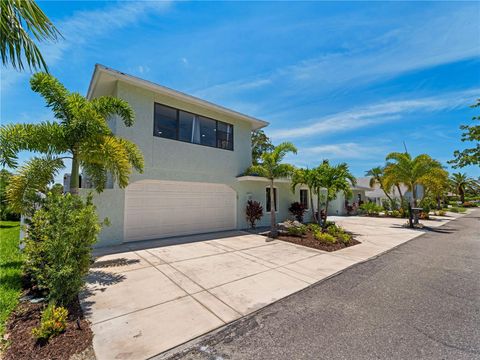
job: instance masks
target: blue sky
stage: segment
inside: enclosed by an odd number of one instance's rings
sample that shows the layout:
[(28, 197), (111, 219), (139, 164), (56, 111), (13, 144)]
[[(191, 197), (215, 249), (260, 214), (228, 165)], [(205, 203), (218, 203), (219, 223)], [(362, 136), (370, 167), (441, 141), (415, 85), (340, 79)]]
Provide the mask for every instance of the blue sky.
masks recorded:
[[(480, 3), (444, 2), (352, 2), (323, 3), (317, 2), (114, 2), (38, 2), (62, 33), (65, 39), (57, 43), (41, 45), (51, 71), (71, 90), (85, 94), (96, 62), (202, 98), (271, 122), (266, 131), (275, 143), (290, 140), (298, 147), (300, 153), (287, 159), (298, 166), (315, 166), (324, 158), (348, 163), (355, 175), (362, 176), (367, 169), (384, 163), (385, 155), (392, 151), (403, 151), (403, 141), (411, 154), (427, 153), (444, 163), (451, 158), (454, 150), (466, 147), (460, 140), (460, 124), (469, 123), (475, 111), (469, 107), (480, 95)], [(28, 88), (29, 74), (3, 68), (1, 76), (1, 123), (40, 121), (52, 118), (42, 99)], [(478, 166), (461, 169), (473, 176), (480, 176)]]

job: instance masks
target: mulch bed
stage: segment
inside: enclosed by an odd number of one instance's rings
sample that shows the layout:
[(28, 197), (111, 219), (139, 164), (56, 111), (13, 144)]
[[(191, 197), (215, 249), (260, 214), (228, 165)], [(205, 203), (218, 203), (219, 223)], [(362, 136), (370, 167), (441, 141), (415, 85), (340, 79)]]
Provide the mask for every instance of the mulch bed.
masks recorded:
[(353, 239), (349, 243), (345, 244), (342, 242), (338, 242), (334, 244), (329, 243), (321, 242), (313, 237), (313, 232), (307, 232), (307, 234), (300, 237), (285, 235), (279, 235), (276, 239), (280, 240), (312, 248), (325, 251), (330, 252), (356, 245), (361, 243), (357, 240)]
[(32, 329), (40, 324), (41, 312), (45, 305), (44, 303), (39, 303), (35, 304), (27, 301), (19, 304), (16, 310), (11, 316), (6, 329), (9, 344), (4, 354), (4, 360), (42, 360), (46, 359), (53, 360), (59, 360), (68, 359), (73, 355), (81, 352), (88, 348), (92, 342), (93, 335), (88, 321), (84, 319), (82, 310), (78, 301), (68, 308), (69, 314), (67, 328), (65, 332), (49, 340), (48, 344), (41, 344), (36, 341), (32, 334)]

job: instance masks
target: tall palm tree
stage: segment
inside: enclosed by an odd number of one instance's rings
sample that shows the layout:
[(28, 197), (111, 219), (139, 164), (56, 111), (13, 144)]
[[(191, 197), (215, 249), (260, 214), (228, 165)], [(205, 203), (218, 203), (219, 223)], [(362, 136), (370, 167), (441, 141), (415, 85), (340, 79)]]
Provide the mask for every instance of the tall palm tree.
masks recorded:
[(384, 170), (382, 167), (378, 166), (371, 169), (366, 172), (365, 175), (371, 177), (370, 179), (370, 183), (369, 184), (371, 188), (373, 188), (378, 184), (380, 188), (385, 194), (391, 203), (392, 199), (390, 195), (391, 185), (390, 186), (386, 180), (385, 182)]
[(474, 188), (475, 186), (475, 181), (472, 179), (468, 177), (466, 173), (453, 173), (450, 179), (450, 182), (452, 187), (456, 194), (460, 197), (460, 200), (463, 204), (465, 201), (465, 195), (466, 191), (470, 188)]
[(330, 165), (329, 160), (324, 160), (323, 163), (315, 169), (319, 175), (319, 187), (320, 187), (326, 190), (325, 212), (325, 220), (322, 227), (325, 227), (327, 222), (328, 210), (329, 202), (335, 199), (338, 192), (343, 192), (347, 197), (351, 192), (351, 186), (356, 184), (356, 179), (350, 171), (346, 163), (341, 163), (334, 166)]
[(278, 231), (276, 221), (274, 187), (274, 181), (279, 178), (287, 177), (293, 174), (294, 170), (294, 166), (282, 162), (287, 153), (298, 153), (296, 148), (291, 142), (284, 142), (275, 147), (270, 151), (264, 152), (261, 156), (261, 162), (256, 165), (252, 165), (247, 171), (247, 173), (254, 174), (267, 178), (270, 182), (270, 203), (271, 225), (271, 237), (278, 237)]
[(304, 185), (308, 187), (309, 195), (310, 206), (312, 214), (312, 218), (317, 222), (314, 206), (313, 197), (313, 193), (316, 192), (315, 184), (316, 184), (315, 177), (316, 175), (314, 170), (306, 168), (306, 169), (301, 168), (297, 169), (293, 172), (291, 186), (293, 193), (298, 185)]
[(417, 189), (418, 185), (422, 185), (422, 179), (432, 171), (432, 170), (442, 168), (441, 164), (426, 154), (421, 154), (414, 158), (413, 159), (409, 153), (402, 153), (394, 152), (387, 155), (386, 159), (387, 161), (387, 165), (385, 169), (385, 174), (388, 179), (388, 182), (393, 183), (401, 183), (407, 186), (408, 190), (412, 192), (412, 205), (416, 207), (418, 198), (417, 193)]
[(38, 41), (51, 40), (55, 41), (61, 36), (59, 32), (53, 24), (33, 0), (1, 0), (0, 5), (0, 49), (3, 65), (10, 63), (15, 69), (24, 70), (23, 58), (25, 59), (30, 69), (42, 69), (48, 72), (46, 63), (40, 51), (34, 41), (34, 39)]
[(77, 93), (71, 93), (54, 77), (45, 73), (36, 73), (31, 80), (32, 90), (39, 93), (45, 100), (57, 120), (53, 122), (42, 122), (35, 124), (11, 124), (0, 127), (0, 164), (13, 168), (17, 166), (17, 156), (19, 151), (25, 150), (43, 154), (45, 156), (35, 158), (24, 166), (12, 181), (8, 191), (9, 198), (18, 210), (23, 207), (25, 195), (30, 192), (45, 189), (47, 185), (64, 165), (64, 159), (71, 159), (70, 193), (75, 194), (79, 193), (79, 177), (80, 167), (93, 182), (98, 192), (104, 189), (108, 174), (121, 187), (127, 186), (132, 169), (143, 172), (143, 156), (135, 144), (125, 139), (117, 137), (111, 131), (107, 123), (108, 118), (115, 115), (127, 126), (132, 126), (134, 122), (134, 113), (129, 104), (121, 99), (110, 97), (102, 97), (89, 100)]

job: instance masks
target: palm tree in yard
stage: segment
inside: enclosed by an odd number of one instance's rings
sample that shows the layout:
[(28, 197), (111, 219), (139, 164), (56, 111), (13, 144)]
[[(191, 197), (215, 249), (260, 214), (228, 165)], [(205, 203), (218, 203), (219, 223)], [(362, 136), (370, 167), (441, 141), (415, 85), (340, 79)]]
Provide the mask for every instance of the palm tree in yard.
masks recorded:
[(369, 185), (372, 189), (373, 188), (378, 184), (380, 188), (385, 194), (391, 203), (392, 199), (390, 195), (391, 185), (386, 181), (383, 168), (378, 166), (371, 169), (366, 172), (365, 175), (371, 177)]
[(313, 198), (313, 193), (316, 192), (315, 170), (306, 168), (306, 169), (301, 168), (299, 169), (295, 169), (292, 176), (292, 180), (291, 187), (293, 192), (298, 185), (304, 185), (308, 187), (310, 206), (312, 214), (312, 218), (317, 221), (314, 207)]
[(28, 195), (45, 189), (64, 165), (64, 160), (71, 159), (70, 193), (77, 195), (79, 191), (79, 177), (80, 167), (93, 182), (98, 192), (104, 189), (108, 173), (121, 188), (127, 185), (133, 168), (140, 172), (143, 171), (143, 156), (135, 144), (127, 140), (114, 136), (107, 123), (107, 119), (115, 115), (127, 126), (132, 126), (134, 122), (134, 113), (129, 104), (121, 99), (110, 97), (101, 97), (89, 100), (77, 93), (71, 93), (53, 76), (43, 73), (36, 73), (30, 81), (33, 92), (38, 92), (45, 100), (57, 120), (52, 122), (47, 121), (34, 124), (11, 124), (0, 127), (0, 164), (13, 168), (17, 166), (17, 154), (24, 150), (43, 154), (43, 156), (34, 158), (25, 164), (14, 177), (8, 190), (8, 198), (17, 210), (23, 210), (26, 205), (24, 200)]
[(324, 160), (322, 164), (315, 169), (319, 177), (319, 186), (326, 190), (325, 213), (325, 220), (322, 225), (326, 228), (329, 202), (335, 199), (338, 192), (342, 192), (346, 195), (351, 194), (351, 185), (356, 185), (356, 180), (352, 173), (350, 172), (346, 163), (341, 163), (334, 166), (330, 165), (329, 160)]
[(450, 182), (453, 189), (456, 194), (460, 197), (460, 200), (463, 204), (465, 201), (465, 196), (466, 190), (470, 188), (475, 187), (475, 181), (472, 179), (468, 177), (466, 173), (453, 173), (450, 179)]
[(412, 192), (412, 205), (416, 207), (418, 198), (417, 189), (418, 185), (423, 185), (423, 179), (434, 170), (442, 168), (441, 164), (437, 161), (433, 159), (428, 155), (424, 154), (420, 154), (413, 159), (409, 153), (402, 153), (394, 152), (387, 155), (386, 159), (388, 162), (384, 172), (390, 183), (403, 184)]
[(256, 165), (252, 165), (246, 172), (250, 174), (253, 174), (267, 178), (270, 183), (270, 204), (271, 226), (271, 236), (275, 238), (278, 234), (276, 221), (275, 208), (274, 183), (276, 179), (288, 177), (294, 173), (294, 166), (282, 162), (287, 153), (298, 153), (296, 148), (291, 142), (285, 142), (274, 147), (271, 151), (267, 151), (262, 154), (260, 163)]
[(9, 63), (16, 69), (24, 70), (23, 58), (27, 63), (30, 69), (42, 69), (47, 71), (47, 66), (40, 51), (34, 41), (34, 39), (38, 41), (49, 40), (56, 41), (60, 35), (56, 28), (36, 3), (32, 0), (1, 0), (0, 9), (0, 47), (3, 66)]

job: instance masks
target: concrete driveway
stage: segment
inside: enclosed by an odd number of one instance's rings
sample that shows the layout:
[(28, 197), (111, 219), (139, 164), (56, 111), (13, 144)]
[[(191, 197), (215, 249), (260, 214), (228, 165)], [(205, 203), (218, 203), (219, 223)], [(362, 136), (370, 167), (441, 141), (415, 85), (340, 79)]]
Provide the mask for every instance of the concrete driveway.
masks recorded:
[[(145, 359), (172, 348), (252, 312), (334, 274), (356, 263), (367, 260), (417, 236), (422, 235), (421, 231), (402, 228), (403, 219), (347, 217), (331, 218), (355, 234), (362, 244), (332, 253), (328, 253), (280, 241), (267, 242), (265, 237), (238, 231), (132, 244), (101, 251), (117, 253), (99, 256), (91, 269), (87, 282), (87, 289), (82, 296), (81, 302), (86, 315), (91, 321), (94, 334), (94, 349), (98, 359)], [(433, 221), (425, 222), (428, 226), (439, 227), (453, 218), (446, 217)]]

